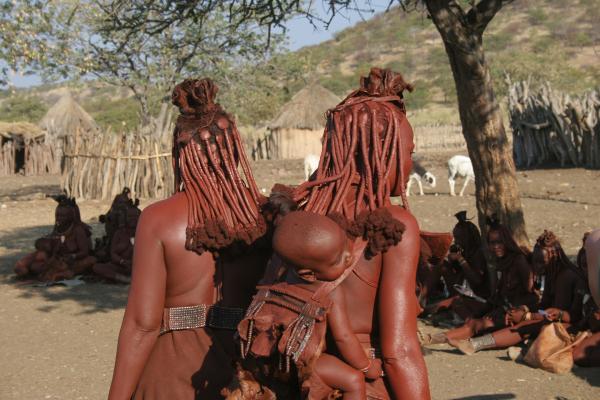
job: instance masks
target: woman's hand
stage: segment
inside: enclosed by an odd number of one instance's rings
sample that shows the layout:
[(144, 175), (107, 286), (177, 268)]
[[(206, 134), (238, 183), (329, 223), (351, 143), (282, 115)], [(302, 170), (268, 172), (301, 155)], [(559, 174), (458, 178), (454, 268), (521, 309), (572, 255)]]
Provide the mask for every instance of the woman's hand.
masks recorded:
[(527, 312), (526, 310), (519, 308), (512, 308), (507, 311), (505, 315), (505, 324), (509, 326), (512, 326), (521, 322), (525, 319)]
[(365, 377), (370, 380), (375, 380), (382, 376), (383, 373), (382, 364), (381, 360), (377, 359), (373, 359), (375, 360), (371, 360), (371, 363), (369, 368), (365, 373)]
[(553, 321), (570, 322), (570, 316), (568, 312), (566, 311), (561, 310), (557, 308), (549, 308), (545, 310), (546, 317), (549, 321)]

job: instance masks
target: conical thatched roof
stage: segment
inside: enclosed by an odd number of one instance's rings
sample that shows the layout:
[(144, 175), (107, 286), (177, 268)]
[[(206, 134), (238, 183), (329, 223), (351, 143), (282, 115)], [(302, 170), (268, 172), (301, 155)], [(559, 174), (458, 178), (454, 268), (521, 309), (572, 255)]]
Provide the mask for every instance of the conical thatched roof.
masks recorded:
[(34, 139), (44, 135), (44, 133), (41, 128), (31, 123), (27, 122), (4, 122), (0, 121), (0, 135), (6, 138), (10, 138), (14, 136), (21, 136), (26, 139)]
[(40, 127), (58, 136), (64, 136), (73, 135), (78, 131), (82, 134), (89, 132), (98, 130), (98, 126), (93, 119), (73, 98), (71, 94), (69, 92), (60, 98), (58, 102), (53, 105), (39, 123)]
[(329, 109), (334, 107), (342, 100), (331, 92), (318, 84), (312, 84), (304, 88), (294, 95), (290, 101), (283, 106), (279, 114), (269, 125), (269, 129), (298, 129), (319, 130), (323, 129), (325, 122), (325, 112)]

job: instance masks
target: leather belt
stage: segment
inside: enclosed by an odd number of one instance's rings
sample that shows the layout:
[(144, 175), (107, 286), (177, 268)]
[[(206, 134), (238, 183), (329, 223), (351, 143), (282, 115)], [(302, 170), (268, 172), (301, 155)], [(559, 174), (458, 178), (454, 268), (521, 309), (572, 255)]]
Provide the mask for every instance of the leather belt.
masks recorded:
[(237, 326), (244, 316), (245, 310), (240, 308), (225, 307), (214, 305), (200, 304), (201, 305), (167, 308), (164, 309), (160, 332), (161, 335), (168, 332), (173, 331), (208, 327), (218, 329), (236, 330)]

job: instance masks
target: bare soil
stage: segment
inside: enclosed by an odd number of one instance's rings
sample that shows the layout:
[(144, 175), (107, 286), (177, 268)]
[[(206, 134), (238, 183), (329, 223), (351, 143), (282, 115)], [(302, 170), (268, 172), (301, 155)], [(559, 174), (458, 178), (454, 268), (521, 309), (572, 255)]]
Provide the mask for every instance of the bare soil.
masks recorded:
[[(32, 249), (34, 240), (51, 230), (55, 203), (44, 194), (58, 192), (59, 177), (18, 177), (0, 178), (0, 337), (2, 360), (0, 364), (0, 400), (55, 399), (105, 399), (110, 382), (118, 332), (127, 298), (127, 285), (87, 284), (70, 288), (57, 286), (44, 288), (18, 284), (11, 275), (14, 262)], [(471, 357), (462, 356), (448, 346), (439, 346), (425, 356), (433, 399), (600, 399), (600, 369), (576, 368), (567, 375), (555, 375), (511, 361), (506, 356), (506, 351), (487, 351)], [(600, 225), (600, 171), (588, 171), (580, 169), (556, 170), (519, 171), (518, 176), (529, 234), (531, 240), (544, 229), (552, 229), (559, 235), (568, 254), (573, 257), (578, 249), (584, 232)], [(427, 157), (425, 163), (437, 177), (438, 183), (435, 189), (425, 189), (426, 196), (410, 196), (410, 206), (425, 231), (449, 231), (455, 223), (454, 213), (463, 209), (475, 216), (474, 186), (470, 185), (464, 197), (449, 197), (445, 165), (447, 154)], [(301, 161), (254, 163), (254, 169), (259, 186), (268, 192), (275, 182), (293, 184), (302, 181)], [(98, 201), (80, 201), (83, 219), (93, 226), (95, 236), (102, 233), (96, 218), (108, 209), (109, 203)], [(434, 331), (438, 329), (421, 323), (423, 331)], [(144, 200), (142, 208), (153, 201)]]

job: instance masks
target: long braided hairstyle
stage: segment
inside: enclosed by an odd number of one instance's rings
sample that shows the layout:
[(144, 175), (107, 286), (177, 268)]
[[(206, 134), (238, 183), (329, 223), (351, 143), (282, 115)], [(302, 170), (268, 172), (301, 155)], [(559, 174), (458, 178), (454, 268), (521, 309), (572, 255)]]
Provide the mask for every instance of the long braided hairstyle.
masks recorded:
[(259, 192), (251, 172), (235, 122), (215, 101), (218, 88), (209, 78), (202, 79), (188, 79), (176, 86), (172, 95), (172, 102), (179, 108), (180, 112), (174, 132), (173, 145), (173, 154), (175, 173), (175, 190), (184, 192), (188, 201), (188, 223), (186, 231), (186, 248), (200, 253), (207, 250), (215, 252), (236, 242), (250, 244), (265, 233), (266, 226), (259, 209), (265, 199)]
[[(349, 233), (369, 240), (366, 256), (383, 252), (400, 241), (404, 226), (382, 208), (388, 206), (391, 189), (388, 179), (391, 170), (398, 164), (400, 177), (404, 175), (402, 163), (398, 163), (403, 146), (407, 146), (409, 130), (401, 129), (401, 124), (406, 117), (402, 93), (406, 90), (412, 91), (412, 86), (404, 81), (403, 76), (388, 69), (372, 68), (368, 77), (361, 77), (360, 88), (349, 95), (335, 108), (328, 111), (319, 166), (312, 179), (297, 187), (294, 197), (302, 210), (333, 216), (339, 224), (346, 222)], [(408, 207), (405, 191), (405, 184), (402, 179), (402, 199), (404, 207)], [(354, 202), (347, 200), (352, 186), (356, 188)]]

